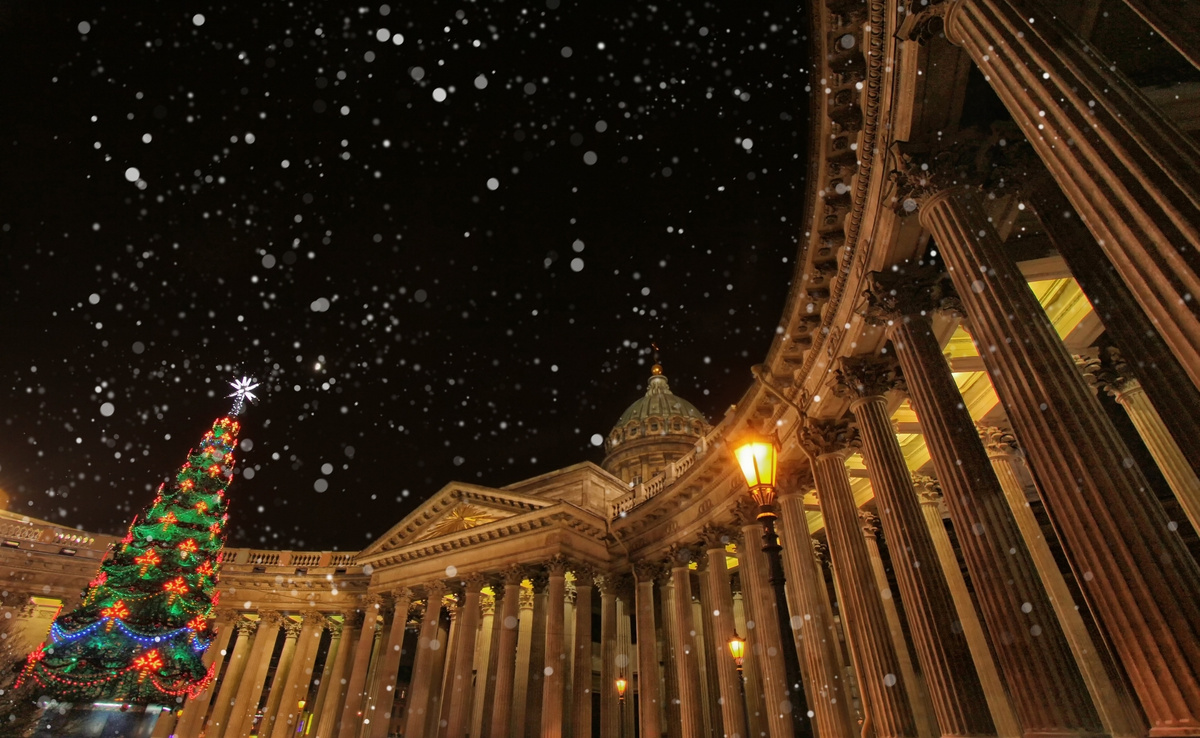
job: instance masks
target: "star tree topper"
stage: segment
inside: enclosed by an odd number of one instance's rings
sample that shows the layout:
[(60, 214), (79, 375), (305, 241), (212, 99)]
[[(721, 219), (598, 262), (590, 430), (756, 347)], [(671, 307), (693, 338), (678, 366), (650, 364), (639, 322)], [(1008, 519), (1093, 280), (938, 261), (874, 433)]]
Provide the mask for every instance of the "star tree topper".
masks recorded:
[(259, 388), (259, 383), (253, 378), (247, 377), (243, 377), (229, 383), (234, 388), (234, 392), (226, 396), (235, 398), (233, 406), (229, 416), (239, 416), (244, 409), (245, 400), (249, 400), (252, 403), (257, 403), (258, 398), (253, 394), (252, 390)]

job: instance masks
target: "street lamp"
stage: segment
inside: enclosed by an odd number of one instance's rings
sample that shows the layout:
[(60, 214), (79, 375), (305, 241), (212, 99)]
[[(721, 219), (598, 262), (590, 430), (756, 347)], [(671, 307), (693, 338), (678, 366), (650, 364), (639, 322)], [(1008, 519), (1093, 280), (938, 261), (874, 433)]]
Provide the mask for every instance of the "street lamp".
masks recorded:
[(628, 684), (627, 680), (622, 677), (618, 677), (615, 681), (615, 686), (618, 693), (619, 703), (619, 733), (623, 738), (624, 732), (624, 704), (625, 694)]
[(735, 634), (729, 641), (729, 649), (736, 665), (739, 675), (741, 676), (744, 659), (746, 641)]
[(734, 449), (734, 455), (740, 467), (750, 492), (759, 509), (757, 517), (763, 528), (763, 551), (767, 556), (769, 567), (769, 581), (774, 591), (788, 689), (794, 735), (798, 738), (812, 738), (813, 730), (804, 693), (799, 663), (788, 612), (780, 544), (775, 528), (777, 516), (774, 505), (777, 468), (777, 442), (774, 438), (750, 433)]

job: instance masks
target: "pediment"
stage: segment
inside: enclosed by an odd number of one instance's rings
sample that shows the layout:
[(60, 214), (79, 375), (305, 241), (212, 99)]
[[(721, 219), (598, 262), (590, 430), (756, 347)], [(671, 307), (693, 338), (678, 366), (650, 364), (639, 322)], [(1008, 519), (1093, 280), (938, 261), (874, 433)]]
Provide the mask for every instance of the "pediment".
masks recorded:
[(429, 524), (422, 534), (411, 540), (423, 541), (457, 533), (516, 515), (511, 509), (480, 505), (473, 502), (461, 501), (452, 507), (439, 519)]
[(509, 518), (527, 515), (546, 508), (556, 506), (557, 502), (523, 494), (466, 484), (451, 484), (444, 488), (407, 516), (360, 554), (359, 560), (416, 543), (456, 537), (473, 528), (482, 528)]

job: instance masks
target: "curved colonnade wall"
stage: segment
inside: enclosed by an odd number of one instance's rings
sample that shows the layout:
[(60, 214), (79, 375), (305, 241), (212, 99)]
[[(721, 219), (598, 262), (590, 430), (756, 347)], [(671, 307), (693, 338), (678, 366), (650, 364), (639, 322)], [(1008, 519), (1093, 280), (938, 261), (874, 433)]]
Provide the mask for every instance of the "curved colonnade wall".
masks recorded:
[[(452, 736), (792, 736), (782, 650), (796, 648), (816, 734), (824, 738), (963, 735), (1200, 735), (1200, 581), (1195, 530), (1200, 520), (1200, 320), (1192, 290), (1200, 272), (1200, 196), (1197, 192), (1200, 73), (1187, 61), (1189, 37), (1165, 28), (1151, 64), (1121, 42), (1125, 29), (1157, 19), (1155, 0), (875, 2), (823, 0), (812, 11), (815, 64), (807, 204), (797, 269), (775, 341), (742, 399), (686, 452), (634, 487), (587, 462), (499, 489), (452, 482), (369, 547), (357, 553), (230, 550), (223, 570), (219, 681), (209, 693), (160, 719), (157, 735)], [(0, 582), (33, 634), (85, 585), (109, 540), (10, 516), (0, 520)], [(780, 632), (759, 526), (728, 448), (746, 430), (776, 432), (782, 443), (778, 505), (791, 632)], [(736, 669), (724, 646), (735, 633), (749, 640), (744, 666)], [(1184, 82), (1156, 85), (1169, 72)]]

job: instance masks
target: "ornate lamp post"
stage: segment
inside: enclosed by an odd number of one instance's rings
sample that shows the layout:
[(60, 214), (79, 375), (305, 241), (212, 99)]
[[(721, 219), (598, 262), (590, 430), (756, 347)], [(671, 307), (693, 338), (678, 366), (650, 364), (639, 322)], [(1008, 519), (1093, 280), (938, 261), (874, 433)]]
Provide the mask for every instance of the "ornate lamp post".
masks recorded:
[(805, 697), (797, 652), (795, 646), (787, 604), (781, 549), (775, 527), (777, 516), (774, 505), (777, 467), (777, 443), (774, 438), (754, 434), (746, 437), (733, 451), (751, 494), (758, 506), (757, 518), (763, 528), (763, 551), (767, 556), (769, 567), (769, 580), (774, 591), (788, 687), (788, 697), (792, 706), (791, 714), (795, 738), (812, 738), (813, 730)]
[(615, 685), (618, 693), (619, 703), (619, 735), (623, 738), (624, 732), (624, 704), (625, 694), (628, 684), (627, 680), (622, 677), (618, 677), (615, 681)]

